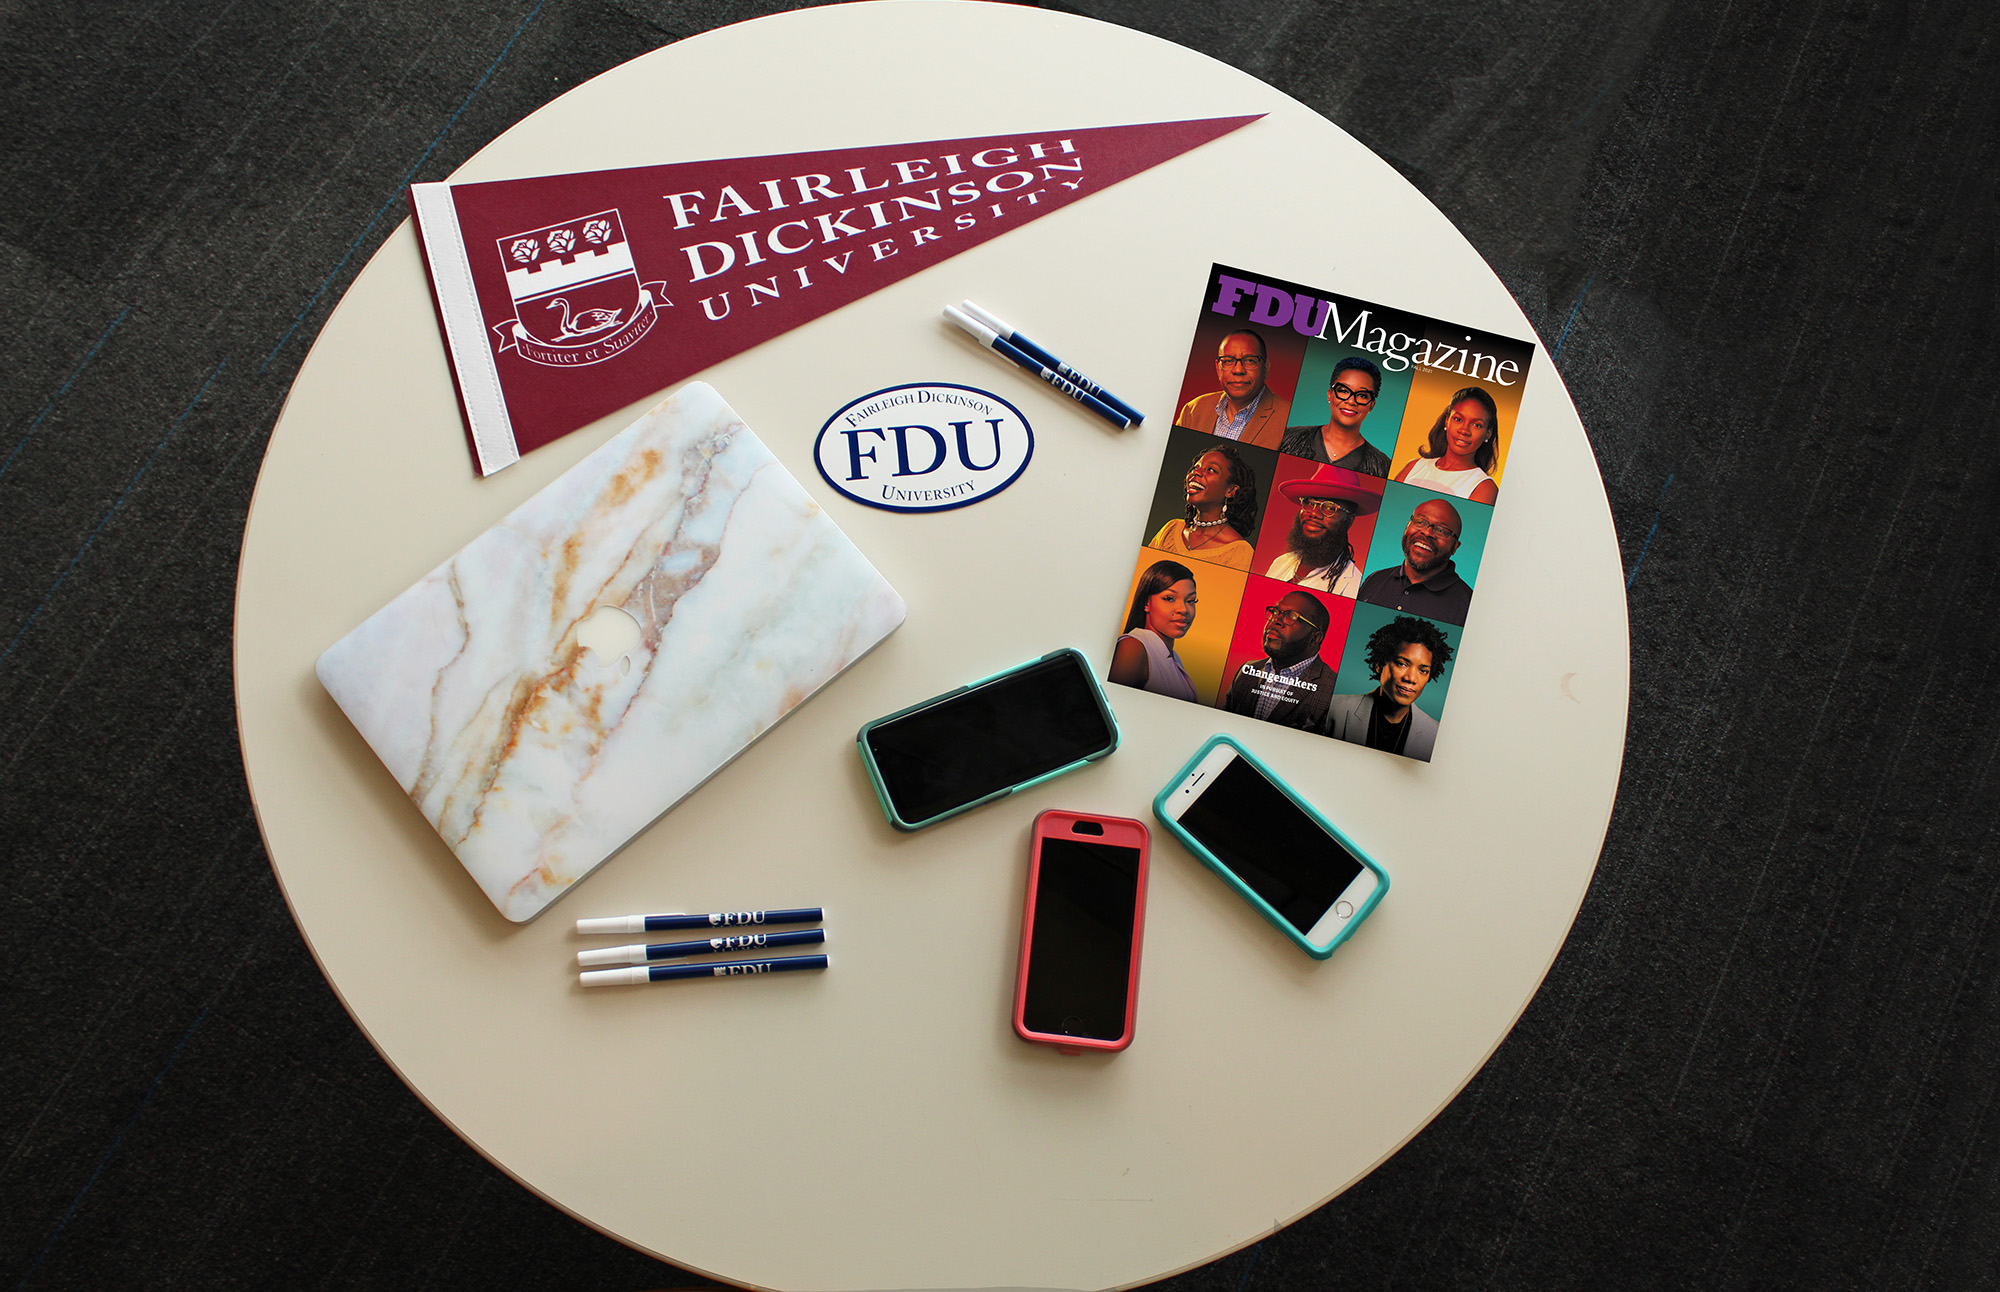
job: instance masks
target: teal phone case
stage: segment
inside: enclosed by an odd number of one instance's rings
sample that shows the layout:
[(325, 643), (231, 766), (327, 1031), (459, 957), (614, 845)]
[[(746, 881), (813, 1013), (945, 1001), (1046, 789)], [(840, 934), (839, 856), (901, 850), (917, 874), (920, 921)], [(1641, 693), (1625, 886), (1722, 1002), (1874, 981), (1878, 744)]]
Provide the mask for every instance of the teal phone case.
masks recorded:
[[(1276, 772), (1230, 735), (1218, 734), (1209, 739), (1153, 799), (1155, 818), (1203, 863), (1216, 873), (1283, 934), (1316, 959), (1325, 959), (1358, 928), (1379, 903), (1391, 884), (1387, 872), (1363, 849), (1290, 786)], [(1337, 935), (1323, 946), (1312, 944), (1301, 932), (1163, 810), (1167, 797), (1217, 744), (1225, 744), (1277, 786), (1285, 796), (1345, 847), (1359, 862), (1376, 875), (1379, 881), (1373, 893), (1341, 927)]]
[[(913, 831), (925, 828), (1079, 769), (1116, 751), (1122, 735), (1107, 699), (1090, 666), (1087, 657), (1073, 648), (1063, 648), (866, 723), (857, 734), (857, 747), (881, 807), (890, 824), (898, 830)], [(909, 822), (900, 817), (890, 799), (878, 767), (868, 746), (868, 734), (875, 728), (1062, 655), (1074, 657), (1111, 734), (1108, 747), (1020, 784), (1016, 784), (919, 822)]]

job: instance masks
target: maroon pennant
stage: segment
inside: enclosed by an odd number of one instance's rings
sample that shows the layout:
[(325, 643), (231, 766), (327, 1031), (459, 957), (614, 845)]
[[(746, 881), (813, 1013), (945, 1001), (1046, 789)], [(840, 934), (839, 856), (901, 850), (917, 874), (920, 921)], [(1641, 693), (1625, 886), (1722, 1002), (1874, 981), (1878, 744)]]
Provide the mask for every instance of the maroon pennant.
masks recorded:
[(413, 185), (411, 201), (479, 473), (487, 474), (595, 419), (848, 303), (1259, 119), (1240, 117), (1099, 127), (686, 163), (477, 183)]

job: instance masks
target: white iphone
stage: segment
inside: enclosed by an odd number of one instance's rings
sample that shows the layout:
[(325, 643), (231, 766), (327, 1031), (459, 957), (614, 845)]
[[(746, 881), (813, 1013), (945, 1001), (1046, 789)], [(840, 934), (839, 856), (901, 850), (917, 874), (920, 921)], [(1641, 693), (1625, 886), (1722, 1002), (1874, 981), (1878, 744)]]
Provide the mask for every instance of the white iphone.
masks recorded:
[(1156, 797), (1153, 810), (1162, 824), (1291, 940), (1314, 957), (1324, 959), (1363, 922), (1389, 887), (1388, 874), (1342, 831), (1301, 798), (1245, 748), (1226, 735), (1215, 735)]

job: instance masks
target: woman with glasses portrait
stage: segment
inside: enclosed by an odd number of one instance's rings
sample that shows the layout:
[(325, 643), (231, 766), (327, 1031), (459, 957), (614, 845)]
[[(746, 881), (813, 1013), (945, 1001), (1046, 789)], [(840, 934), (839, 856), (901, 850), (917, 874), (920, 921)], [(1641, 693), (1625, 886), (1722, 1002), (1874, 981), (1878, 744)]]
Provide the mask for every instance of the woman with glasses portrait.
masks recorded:
[(1336, 363), (1328, 383), (1329, 420), (1324, 427), (1307, 426), (1290, 428), (1279, 446), (1281, 452), (1379, 478), (1388, 476), (1391, 460), (1362, 436), (1361, 425), (1371, 412), (1381, 387), (1381, 371), (1374, 362), (1360, 356), (1349, 356)]
[(1497, 406), (1490, 393), (1476, 386), (1456, 391), (1432, 428), (1427, 443), (1419, 447), (1418, 455), (1394, 477), (1400, 481), (1482, 503), (1493, 503), (1497, 497), (1497, 484), (1489, 473), (1496, 460), (1499, 431)]

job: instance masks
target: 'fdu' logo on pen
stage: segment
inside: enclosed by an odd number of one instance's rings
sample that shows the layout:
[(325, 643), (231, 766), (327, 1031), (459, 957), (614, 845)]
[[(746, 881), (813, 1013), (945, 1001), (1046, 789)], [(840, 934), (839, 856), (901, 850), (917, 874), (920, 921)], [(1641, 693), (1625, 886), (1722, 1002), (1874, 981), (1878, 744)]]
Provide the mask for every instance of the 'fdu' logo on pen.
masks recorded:
[(1033, 433), (1021, 411), (993, 394), (970, 387), (926, 382), (877, 391), (841, 407), (822, 427), (815, 445), (815, 462), (826, 481), (845, 496), (869, 506), (901, 512), (931, 512), (961, 507), (999, 493), (1021, 475), (1033, 452)]
[(750, 962), (746, 963), (718, 965), (713, 968), (714, 976), (734, 976), (750, 974), (761, 974), (769, 972), (769, 964), (760, 962)]
[(712, 913), (709, 917), (710, 925), (725, 926), (752, 924), (760, 924), (765, 922), (765, 912), (758, 911)]

